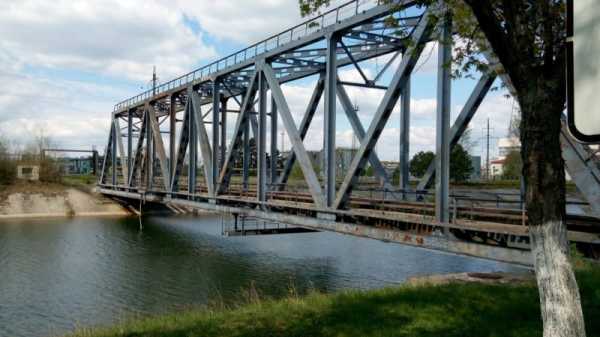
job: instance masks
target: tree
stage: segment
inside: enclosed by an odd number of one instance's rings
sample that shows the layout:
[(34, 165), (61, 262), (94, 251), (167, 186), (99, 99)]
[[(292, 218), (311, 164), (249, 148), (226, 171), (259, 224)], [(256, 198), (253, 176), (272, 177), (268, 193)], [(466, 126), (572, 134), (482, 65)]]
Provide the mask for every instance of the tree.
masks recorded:
[(522, 162), (520, 154), (518, 151), (512, 151), (506, 156), (503, 168), (503, 175), (502, 173), (504, 179), (520, 179), (521, 174), (522, 170)]
[[(473, 170), (471, 159), (467, 151), (465, 151), (461, 144), (456, 144), (452, 150), (450, 160), (450, 177), (453, 182), (463, 182), (468, 180)], [(411, 174), (416, 177), (422, 177), (435, 158), (435, 154), (430, 151), (425, 152), (421, 151), (412, 158), (409, 164)]]
[[(446, 0), (446, 8), (432, 12), (438, 18), (448, 18), (445, 13), (451, 13), (457, 38), (466, 43), (455, 44), (454, 63), (460, 65), (456, 70), (457, 75), (465, 74), (474, 69), (488, 69), (481, 57), (482, 53), (492, 53), (499, 61), (500, 73), (510, 82), (509, 86), (518, 103), (521, 112), (520, 135), (522, 146), (521, 155), (531, 247), (539, 292), (544, 332), (544, 337), (567, 336), (586, 336), (578, 288), (570, 260), (566, 226), (564, 163), (560, 145), (561, 118), (566, 105), (566, 8), (564, 0), (533, 1), (529, 0)], [(300, 0), (301, 13), (307, 14), (329, 4), (329, 0)], [(418, 4), (434, 6), (443, 2), (436, 0), (417, 0)]]
[(362, 176), (369, 177), (373, 177), (374, 175), (374, 168), (370, 165), (369, 164), (367, 168), (363, 170), (362, 175)]
[(290, 178), (296, 180), (300, 180), (304, 179), (304, 176), (301, 168), (297, 161), (296, 161), (292, 167), (289, 177)]
[(429, 151), (425, 152), (421, 151), (414, 155), (409, 164), (409, 169), (411, 174), (416, 177), (422, 177), (431, 163), (434, 159), (435, 155), (433, 152)]
[(526, 193), (526, 202), (532, 250), (540, 298), (542, 316), (544, 324), (544, 336), (585, 336), (585, 330), (579, 292), (570, 261), (566, 225), (564, 162), (562, 156), (560, 142), (561, 118), (566, 105), (566, 43), (565, 2), (561, 0), (533, 1), (526, 0), (494, 1), (464, 0), (478, 24), (477, 29), (482, 32), (511, 82), (521, 111), (520, 137), (522, 145), (521, 154)]
[(10, 184), (15, 181), (16, 175), (16, 166), (14, 161), (10, 157), (9, 148), (6, 141), (0, 138), (0, 185), (6, 185)]
[(459, 140), (459, 143), (466, 152), (471, 151), (478, 144), (477, 140), (472, 139), (472, 130), (474, 130), (470, 127), (468, 127), (463, 133)]
[(461, 144), (456, 144), (452, 149), (450, 159), (450, 177), (453, 181), (458, 183), (467, 181), (470, 177), (473, 171), (473, 168), (471, 158), (467, 151), (465, 150)]
[(63, 173), (57, 160), (49, 156), (46, 156), (44, 150), (55, 147), (55, 143), (47, 134), (43, 127), (37, 129), (33, 138), (26, 147), (23, 157), (25, 160), (34, 161), (39, 163), (39, 180), (45, 182), (61, 182)]

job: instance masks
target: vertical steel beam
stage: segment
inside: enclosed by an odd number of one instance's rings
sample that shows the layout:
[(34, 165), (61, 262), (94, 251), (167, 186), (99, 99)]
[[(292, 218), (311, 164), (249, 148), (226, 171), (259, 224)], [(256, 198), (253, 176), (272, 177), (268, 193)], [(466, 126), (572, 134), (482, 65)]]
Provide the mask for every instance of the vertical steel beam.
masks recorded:
[(112, 134), (111, 153), (111, 164), (112, 169), (111, 173), (112, 175), (112, 179), (111, 179), (113, 187), (116, 187), (117, 183), (117, 142), (116, 138), (118, 135), (116, 128), (116, 123), (117, 117), (114, 117), (111, 130)]
[(201, 109), (200, 98), (198, 93), (189, 88), (188, 91), (190, 99), (191, 108), (194, 116), (195, 128), (199, 142), (200, 147), (200, 151), (202, 155), (203, 164), (205, 180), (209, 196), (214, 198), (215, 194), (214, 183), (212, 169), (213, 168), (212, 161), (212, 153), (207, 132), (205, 126)]
[(123, 138), (119, 121), (119, 117), (114, 118), (115, 130), (115, 139), (117, 143), (119, 153), (118, 153), (120, 161), (121, 167), (121, 174), (123, 178), (124, 184), (127, 185), (128, 173), (127, 175), (128, 170), (127, 163), (125, 159), (125, 154), (123, 142)]
[(213, 108), (212, 113), (212, 162), (213, 182), (217, 183), (218, 179), (218, 173), (220, 170), (220, 166), (219, 164), (223, 159), (220, 158), (220, 135), (219, 130), (220, 120), (220, 84), (219, 79), (216, 78), (213, 80), (212, 97)]
[(271, 115), (270, 146), (270, 179), (271, 189), (275, 190), (275, 185), (277, 181), (277, 162), (278, 164), (277, 145), (278, 137), (277, 133), (278, 129), (277, 106), (273, 98), (271, 101)]
[(405, 191), (409, 188), (409, 179), (410, 175), (409, 170), (410, 134), (410, 106), (411, 96), (410, 77), (406, 83), (401, 93), (400, 114), (400, 136), (399, 159), (399, 187), (402, 191), (402, 198), (406, 200), (406, 195)]
[[(467, 128), (477, 110), (496, 79), (496, 75), (491, 73), (483, 74), (462, 109), (455, 121), (450, 131), (450, 150), (456, 145)], [(424, 176), (421, 179), (417, 187), (417, 190), (425, 190), (429, 185), (436, 170), (435, 159), (430, 165)]]
[[(144, 111), (140, 119), (140, 125), (138, 133), (138, 137), (135, 154), (130, 172), (129, 173), (128, 186), (133, 187), (136, 182), (137, 171), (140, 171), (140, 180), (143, 181), (144, 180), (143, 161), (144, 163), (143, 157), (144, 153), (143, 149), (144, 141), (147, 133), (146, 114)], [(143, 184), (141, 181), (138, 186)]]
[(153, 141), (151, 122), (150, 115), (149, 117), (150, 104), (146, 104), (145, 109), (146, 110), (144, 115), (146, 119), (146, 154), (144, 163), (146, 170), (146, 190), (150, 190), (152, 187), (152, 180), (154, 175), (153, 172), (153, 167), (154, 159), (152, 147)]
[(148, 112), (152, 134), (153, 141), (152, 145), (153, 151), (153, 156), (156, 155), (158, 156), (161, 174), (165, 192), (170, 190), (169, 167), (166, 154), (164, 143), (160, 129), (158, 118), (156, 114), (154, 106), (150, 106)]
[[(450, 222), (449, 211), (450, 142), (450, 119), (451, 97), (451, 73), (452, 51), (452, 20), (449, 12), (444, 13), (439, 26), (438, 69), (437, 98), (436, 125), (436, 156), (435, 160), (436, 166), (435, 205), (435, 211), (436, 221), (441, 224), (446, 224)], [(445, 227), (443, 232), (447, 232), (447, 227)]]
[(224, 95), (220, 94), (219, 97), (221, 112), (221, 121), (220, 128), (221, 126), (220, 139), (220, 143), (223, 146), (220, 146), (219, 167), (223, 166), (226, 155), (227, 133), (227, 98), (224, 97)]
[(176, 101), (177, 95), (170, 95), (169, 99), (170, 99), (169, 124), (169, 161), (170, 165), (169, 176), (173, 177), (172, 176), (175, 170), (176, 160), (176, 125), (177, 121), (176, 118)]
[(325, 91), (324, 102), (324, 125), (323, 130), (324, 134), (323, 157), (323, 168), (325, 183), (325, 207), (332, 207), (336, 194), (336, 150), (335, 146), (336, 130), (336, 112), (337, 68), (337, 45), (339, 40), (339, 36), (335, 34), (328, 34), (326, 41), (327, 45), (326, 66)]
[(264, 76), (268, 82), (271, 93), (277, 104), (281, 119), (292, 144), (292, 149), (295, 153), (299, 164), (302, 170), (306, 182), (313, 198), (314, 203), (319, 207), (325, 207), (325, 202), (322, 193), (321, 187), (309, 157), (304, 146), (299, 133), (296, 127), (289, 107), (273, 70), (269, 65), (263, 65), (263, 72)]
[[(359, 142), (361, 142), (365, 135), (364, 128), (345, 89), (343, 84), (338, 83), (337, 88), (337, 95), (355, 134)], [(369, 161), (374, 170), (375, 176), (381, 180), (386, 188), (391, 189), (392, 187), (387, 174), (376, 153), (374, 151), (369, 154)]]
[(266, 149), (266, 138), (267, 116), (267, 83), (261, 67), (259, 68), (258, 87), (258, 97), (259, 101), (258, 118), (258, 136), (256, 140), (257, 148), (257, 198), (260, 203), (266, 201), (267, 181)]
[(188, 98), (184, 109), (184, 113), (179, 137), (178, 148), (177, 152), (173, 160), (175, 164), (174, 168), (171, 173), (171, 182), (170, 184), (171, 192), (177, 192), (179, 189), (179, 176), (183, 169), (188, 146), (189, 142), (190, 130), (189, 131), (190, 126), (191, 104), (191, 100), (189, 94), (190, 89), (188, 89)]
[(243, 190), (246, 191), (248, 190), (250, 159), (249, 133), (250, 133), (249, 119), (246, 120), (243, 126), (243, 173), (242, 171), (243, 177)]
[(258, 114), (254, 111), (253, 107), (251, 111), (249, 111), (249, 113), (248, 118), (250, 123), (250, 127), (254, 136), (255, 140), (258, 138), (258, 121), (256, 115)]
[[(188, 170), (188, 193), (192, 195), (196, 192), (196, 183), (197, 161), (197, 144), (198, 146), (197, 128), (195, 124), (197, 119), (202, 117), (201, 113), (199, 113), (194, 109), (192, 96), (189, 96), (188, 97), (188, 109), (189, 117), (188, 124), (189, 122), (188, 130), (189, 148), (188, 157), (189, 161)], [(190, 93), (192, 95), (195, 93)]]
[(109, 135), (107, 144), (104, 150), (103, 160), (99, 178), (98, 180), (100, 184), (104, 184), (107, 177), (107, 172), (106, 171), (108, 167), (107, 166), (108, 161), (110, 157), (110, 150), (112, 147), (112, 122), (111, 125), (109, 129)]
[(233, 171), (233, 164), (237, 158), (239, 153), (238, 148), (242, 142), (242, 136), (245, 122), (252, 117), (251, 113), (258, 86), (258, 72), (255, 72), (252, 77), (251, 81), (249, 83), (240, 108), (240, 112), (237, 118), (235, 127), (232, 136), (223, 167), (219, 173), (218, 188), (214, 193), (222, 193), (228, 187), (231, 175)]
[(133, 120), (132, 111), (130, 110), (128, 111), (127, 122), (127, 140), (128, 145), (127, 148), (127, 165), (128, 169), (127, 186), (131, 185), (129, 182), (130, 177), (130, 173), (132, 169), (133, 161), (132, 157), (133, 153), (133, 140), (132, 136), (133, 130)]
[[(324, 76), (321, 74), (307, 106), (306, 111), (300, 124), (298, 132), (301, 140), (303, 141), (308, 131), (313, 118), (324, 90)], [(294, 164), (296, 161), (296, 156), (294, 151), (290, 151), (278, 180), (278, 186), (279, 190), (282, 190), (288, 179)]]

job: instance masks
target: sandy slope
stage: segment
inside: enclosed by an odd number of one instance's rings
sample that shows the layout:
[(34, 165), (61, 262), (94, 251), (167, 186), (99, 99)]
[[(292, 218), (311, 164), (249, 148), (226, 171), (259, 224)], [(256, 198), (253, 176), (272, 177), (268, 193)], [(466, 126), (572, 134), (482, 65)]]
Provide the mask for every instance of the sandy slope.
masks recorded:
[(78, 216), (102, 216), (109, 215), (113, 216), (130, 214), (125, 209), (118, 204), (98, 194), (85, 192), (74, 188), (53, 184), (40, 184), (24, 185), (22, 184), (17, 186), (8, 188), (0, 193), (0, 219), (20, 218), (51, 217)]

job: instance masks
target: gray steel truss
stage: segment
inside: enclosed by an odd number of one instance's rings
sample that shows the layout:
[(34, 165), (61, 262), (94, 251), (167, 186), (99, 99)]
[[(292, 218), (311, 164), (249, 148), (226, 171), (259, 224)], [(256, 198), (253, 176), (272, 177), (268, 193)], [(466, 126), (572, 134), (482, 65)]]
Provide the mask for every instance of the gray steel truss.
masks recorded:
[(367, 157), (373, 150), (380, 135), (384, 128), (405, 84), (407, 83), (419, 57), (425, 45), (429, 38), (434, 25), (426, 13), (422, 18), (412, 35), (412, 42), (409, 46), (406, 52), (408, 56), (403, 59), (399, 67), (391, 81), (385, 94), (366, 133), (345, 177), (340, 188), (335, 202), (332, 208), (337, 209), (344, 206), (353, 187), (366, 163)]
[[(364, 128), (345, 89), (343, 85), (338, 82), (337, 90), (338, 97), (343, 107), (347, 117), (353, 129), (353, 130), (359, 141), (363, 140), (365, 136)], [(377, 155), (375, 152), (371, 152), (369, 156), (369, 161), (374, 170), (375, 175), (384, 182), (384, 186), (389, 189), (393, 189), (386, 172)]]
[[(488, 93), (496, 78), (494, 73), (482, 75), (455, 121), (450, 131), (450, 145), (451, 149), (456, 145), (464, 133), (486, 95)], [(418, 191), (426, 190), (431, 181), (436, 169), (435, 162), (432, 162), (425, 174), (421, 179), (417, 187)]]
[[(528, 265), (527, 236), (522, 227), (490, 227), (490, 223), (457, 219), (457, 213), (469, 211), (450, 206), (449, 173), (449, 154), (464, 132), (496, 78), (495, 73), (483, 74), (456, 120), (450, 129), (451, 17), (446, 14), (440, 22), (430, 18), (428, 9), (415, 6), (417, 2), (406, 0), (354, 0), (234, 54), (117, 104), (112, 114), (109, 135), (98, 183), (103, 193), (123, 198), (145, 200), (260, 217), (323, 230), (330, 230)], [(419, 191), (427, 188), (436, 172), (435, 203), (423, 207), (427, 215), (406, 214), (404, 208), (384, 209), (390, 201), (408, 203), (409, 173), (411, 76), (426, 44), (434, 40), (439, 40), (436, 129), (436, 158), (417, 187)], [(599, 156), (562, 133), (567, 168), (595, 211), (600, 215), (600, 175), (597, 161)], [(399, 159), (399, 185), (395, 188), (374, 149), (398, 102), (400, 106)], [(336, 106), (338, 100), (360, 144), (345, 172), (341, 172), (336, 157)], [(381, 90), (384, 94), (369, 125), (363, 125), (346, 90), (346, 85)], [(301, 79), (315, 83), (312, 95), (304, 107), (301, 121), (297, 126), (293, 117), (301, 111), (292, 111), (285, 85)], [(372, 167), (384, 193), (393, 193), (378, 200), (363, 200), (361, 195), (352, 195), (367, 164)], [(307, 135), (321, 102), (323, 107), (323, 148), (321, 162), (304, 146)], [(391, 14), (408, 34), (404, 36), (389, 35), (385, 21)], [(357, 82), (341, 81), (338, 77), (339, 69), (348, 66), (355, 70), (362, 80)], [(365, 61), (388, 55), (387, 62), (370, 77)], [(292, 150), (283, 157), (284, 149), (278, 146), (278, 131), (284, 131)], [(576, 232), (572, 238), (593, 244), (600, 239)], [(301, 171), (303, 179), (290, 179), (295, 166)], [(426, 236), (441, 228), (450, 235)], [(227, 123), (227, 116), (236, 115), (235, 123)], [(474, 242), (499, 242), (495, 247)], [(497, 64), (487, 55), (492, 68)], [(120, 119), (128, 124), (120, 128)], [(319, 163), (321, 172), (315, 172)]]

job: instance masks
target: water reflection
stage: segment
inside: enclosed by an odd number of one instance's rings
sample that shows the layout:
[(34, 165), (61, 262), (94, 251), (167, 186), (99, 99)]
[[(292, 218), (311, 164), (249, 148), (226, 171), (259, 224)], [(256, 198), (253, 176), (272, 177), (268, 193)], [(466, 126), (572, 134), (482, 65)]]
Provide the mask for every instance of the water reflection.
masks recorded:
[(292, 284), (300, 293), (312, 288), (324, 291), (333, 291), (345, 288), (371, 288), (396, 284), (413, 275), (450, 272), (511, 270), (515, 267), (504, 264), (431, 252), (427, 250), (332, 233), (317, 233), (248, 237), (221, 237), (221, 217), (214, 216), (148, 217), (141, 232), (137, 218), (115, 219), (85, 219), (29, 221), (0, 224), (0, 336), (33, 336), (61, 334), (80, 326), (109, 324), (132, 315), (167, 312), (191, 306), (199, 306), (215, 301), (234, 302), (239, 300), (240, 293), (252, 285), (264, 296), (284, 296)]

